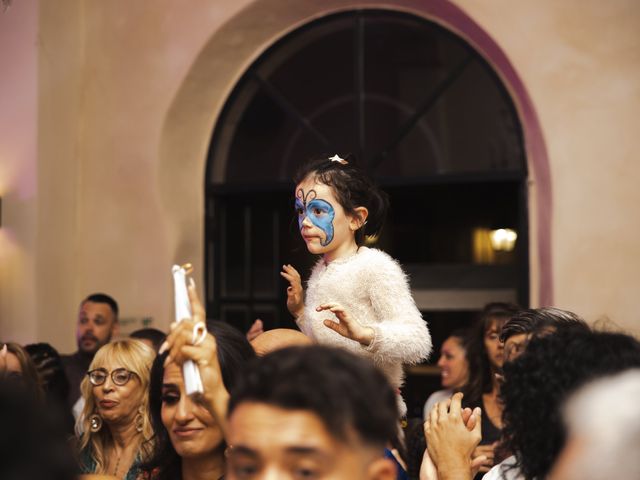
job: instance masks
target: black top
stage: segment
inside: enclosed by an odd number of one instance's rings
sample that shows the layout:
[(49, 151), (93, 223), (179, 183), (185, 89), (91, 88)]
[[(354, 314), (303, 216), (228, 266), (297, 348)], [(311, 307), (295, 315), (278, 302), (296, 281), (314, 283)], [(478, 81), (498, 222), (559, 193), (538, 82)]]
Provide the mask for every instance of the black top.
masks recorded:
[(70, 355), (62, 355), (61, 358), (62, 364), (70, 385), (67, 401), (68, 408), (71, 409), (81, 395), (80, 388), (80, 384), (87, 372), (90, 364), (93, 359), (93, 355), (89, 355), (78, 351)]

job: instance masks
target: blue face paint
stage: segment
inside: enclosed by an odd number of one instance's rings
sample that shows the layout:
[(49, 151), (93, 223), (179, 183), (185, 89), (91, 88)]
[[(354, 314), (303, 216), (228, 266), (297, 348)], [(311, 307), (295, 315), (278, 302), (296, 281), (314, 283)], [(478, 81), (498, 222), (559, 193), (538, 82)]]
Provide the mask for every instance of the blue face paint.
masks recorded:
[(299, 228), (302, 230), (302, 225), (305, 218), (309, 218), (312, 224), (322, 230), (325, 234), (325, 240), (320, 242), (322, 246), (326, 246), (333, 240), (334, 232), (333, 220), (335, 216), (335, 210), (329, 202), (321, 199), (317, 199), (315, 190), (311, 190), (305, 194), (303, 190), (299, 189), (296, 196), (295, 207), (298, 217)]

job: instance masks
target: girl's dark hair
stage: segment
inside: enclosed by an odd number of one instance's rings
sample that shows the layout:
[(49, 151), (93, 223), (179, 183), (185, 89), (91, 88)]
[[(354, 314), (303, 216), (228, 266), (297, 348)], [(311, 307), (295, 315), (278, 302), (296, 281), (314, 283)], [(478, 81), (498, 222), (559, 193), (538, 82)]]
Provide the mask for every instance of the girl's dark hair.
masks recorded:
[(570, 323), (557, 325), (555, 331), (545, 336), (532, 339), (524, 353), (516, 359), (503, 365), (504, 382), (501, 388), (501, 398), (504, 403), (502, 448), (515, 454), (517, 466), (526, 480), (546, 478), (565, 442), (566, 434), (562, 420), (561, 406), (569, 395), (586, 383), (602, 376), (615, 374), (627, 369), (640, 367), (640, 342), (627, 334), (607, 332), (595, 332)]
[[(181, 478), (181, 458), (175, 450), (170, 440), (168, 433), (163, 424), (161, 416), (162, 400), (162, 385), (164, 373), (164, 362), (168, 353), (167, 352), (156, 357), (151, 370), (150, 393), (149, 400), (152, 423), (155, 436), (155, 450), (152, 458), (142, 467), (153, 480), (172, 480)], [(255, 356), (255, 352), (246, 338), (239, 330), (224, 322), (207, 320), (207, 329), (216, 338), (217, 348), (217, 355), (221, 370), (224, 384), (229, 392), (236, 383), (240, 372), (246, 362)]]
[(467, 359), (469, 363), (469, 380), (463, 389), (464, 397), (463, 403), (469, 407), (482, 406), (482, 394), (491, 392), (493, 387), (491, 366), (484, 342), (484, 338), (492, 323), (496, 321), (499, 335), (502, 326), (521, 309), (516, 304), (496, 302), (487, 304), (481, 312), (474, 325), (470, 328), (467, 340)]
[(356, 215), (355, 208), (364, 206), (368, 211), (368, 216), (364, 225), (356, 233), (356, 242), (359, 246), (363, 244), (366, 236), (378, 236), (381, 230), (389, 207), (388, 195), (378, 187), (364, 170), (358, 166), (355, 157), (349, 153), (344, 159), (346, 163), (331, 160), (329, 155), (324, 155), (310, 160), (297, 170), (293, 181), (298, 184), (311, 175), (315, 181), (331, 187), (339, 202), (347, 214)]

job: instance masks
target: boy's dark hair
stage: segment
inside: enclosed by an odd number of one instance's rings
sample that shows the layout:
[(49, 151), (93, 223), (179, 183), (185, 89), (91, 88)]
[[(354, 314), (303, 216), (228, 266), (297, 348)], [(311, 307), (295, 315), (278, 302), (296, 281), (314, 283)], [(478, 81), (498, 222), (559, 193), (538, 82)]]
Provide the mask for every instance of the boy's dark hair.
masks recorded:
[(104, 303), (109, 305), (114, 314), (117, 321), (119, 310), (117, 302), (110, 296), (106, 294), (102, 293), (95, 293), (90, 295), (89, 295), (83, 300), (82, 304), (87, 302), (100, 303)]
[(298, 184), (311, 175), (318, 182), (331, 187), (340, 204), (348, 215), (356, 215), (355, 208), (364, 206), (368, 211), (368, 216), (364, 225), (356, 231), (356, 242), (359, 246), (363, 244), (366, 236), (375, 236), (380, 233), (389, 207), (388, 195), (378, 187), (374, 183), (367, 173), (356, 164), (355, 156), (350, 154), (345, 157), (346, 163), (330, 160), (330, 155), (325, 155), (312, 159), (298, 169), (294, 177), (294, 183)]
[(166, 337), (165, 333), (157, 329), (153, 328), (143, 328), (135, 331), (130, 334), (130, 338), (143, 339), (151, 341), (156, 352), (157, 352), (164, 341)]
[[(181, 478), (181, 458), (175, 450), (170, 440), (169, 435), (162, 422), (161, 414), (162, 402), (162, 387), (164, 372), (164, 361), (169, 353), (165, 352), (155, 358), (151, 371), (150, 378), (149, 404), (154, 434), (155, 447), (153, 457), (142, 467), (144, 471), (148, 472), (154, 480), (172, 480)], [(240, 372), (247, 361), (255, 357), (255, 352), (242, 332), (230, 325), (220, 321), (206, 320), (207, 329), (216, 339), (218, 357), (224, 385), (230, 391), (238, 380)]]
[(397, 436), (399, 418), (396, 395), (384, 375), (367, 360), (345, 351), (324, 346), (309, 346), (285, 348), (255, 359), (248, 364), (231, 395), (228, 412), (229, 417), (239, 405), (246, 402), (257, 402), (288, 410), (304, 410), (317, 415), (329, 433), (338, 440), (346, 441), (352, 431), (366, 444), (382, 448)]
[(547, 307), (543, 308), (522, 310), (514, 314), (511, 319), (503, 325), (500, 335), (500, 339), (503, 343), (512, 336), (522, 334), (529, 334), (535, 337), (553, 330), (561, 325), (573, 326), (585, 330), (589, 330), (589, 328), (582, 318), (572, 312), (552, 307)]
[(512, 362), (507, 362), (504, 367), (504, 383), (501, 389), (501, 398), (504, 404), (503, 419), (503, 448), (515, 454), (518, 466), (524, 478), (528, 480), (546, 477), (564, 444), (566, 434), (562, 420), (561, 407), (567, 397), (574, 391), (586, 383), (596, 378), (620, 372), (629, 368), (640, 366), (640, 342), (627, 334), (606, 332), (595, 332), (568, 324), (556, 325), (555, 331), (547, 335), (532, 339), (524, 353)]

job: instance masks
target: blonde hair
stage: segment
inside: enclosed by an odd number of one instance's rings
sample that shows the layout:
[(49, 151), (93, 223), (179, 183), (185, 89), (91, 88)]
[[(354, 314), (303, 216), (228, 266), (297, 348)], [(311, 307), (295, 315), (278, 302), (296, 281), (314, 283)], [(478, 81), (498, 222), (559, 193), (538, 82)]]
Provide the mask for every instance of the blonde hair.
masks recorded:
[[(109, 363), (116, 363), (135, 373), (139, 379), (142, 392), (141, 412), (142, 416), (142, 434), (141, 455), (143, 462), (151, 455), (153, 448), (153, 431), (149, 411), (149, 396), (150, 370), (156, 353), (142, 341), (131, 339), (124, 339), (106, 344), (97, 351), (89, 367), (89, 371), (104, 367)], [(81, 392), (85, 403), (82, 413), (78, 419), (78, 429), (82, 431), (79, 442), (79, 447), (81, 451), (90, 446), (92, 457), (96, 464), (94, 473), (105, 473), (105, 448), (112, 443), (111, 431), (104, 426), (97, 432), (91, 432), (91, 416), (95, 414), (96, 404), (93, 392), (94, 387), (87, 376), (81, 381)]]

